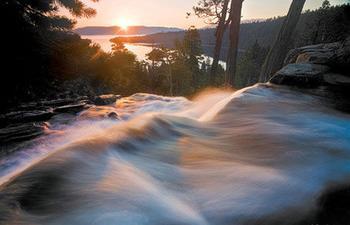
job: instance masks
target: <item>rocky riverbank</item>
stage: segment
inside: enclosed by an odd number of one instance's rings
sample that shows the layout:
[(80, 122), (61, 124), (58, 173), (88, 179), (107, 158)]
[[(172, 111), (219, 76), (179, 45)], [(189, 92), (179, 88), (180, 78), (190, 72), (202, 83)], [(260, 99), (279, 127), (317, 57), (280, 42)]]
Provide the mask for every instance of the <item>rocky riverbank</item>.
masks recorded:
[[(45, 100), (21, 104), (17, 107), (11, 109), (7, 112), (0, 114), (0, 143), (2, 147), (0, 154), (4, 154), (3, 150), (14, 144), (20, 143), (51, 132), (52, 123), (65, 123), (75, 118), (81, 111), (97, 106), (109, 105), (114, 103), (122, 96), (111, 94), (108, 95), (102, 95), (91, 98), (84, 96), (73, 98), (65, 98), (50, 100)], [(118, 115), (113, 112), (107, 112), (106, 116), (113, 119), (118, 119)], [(62, 120), (63, 117), (65, 121)]]
[(280, 85), (285, 85), (299, 89), (304, 92), (308, 92), (312, 94), (319, 95), (328, 99), (330, 103), (334, 105), (338, 109), (348, 112), (350, 112), (350, 39), (350, 37), (343, 42), (339, 42), (307, 46), (291, 50), (288, 54), (285, 60), (285, 66), (271, 78), (270, 83)]
[[(327, 103), (343, 111), (350, 112), (350, 50), (350, 37), (346, 41), (326, 44), (307, 46), (291, 50), (285, 60), (285, 66), (272, 77), (269, 82), (270, 85), (284, 85), (302, 92), (323, 97)], [(6, 154), (12, 145), (18, 145), (18, 144), (52, 132), (52, 127), (58, 123), (67, 123), (75, 119), (79, 113), (87, 109), (97, 106), (106, 106), (114, 103), (121, 97), (118, 95), (111, 94), (92, 97), (83, 96), (50, 100), (44, 100), (22, 104), (4, 113), (0, 114), (0, 143), (2, 147), (0, 154)], [(91, 110), (93, 116), (101, 117), (101, 116), (113, 119), (119, 119), (118, 113), (108, 108), (102, 110), (101, 114), (101, 109)]]

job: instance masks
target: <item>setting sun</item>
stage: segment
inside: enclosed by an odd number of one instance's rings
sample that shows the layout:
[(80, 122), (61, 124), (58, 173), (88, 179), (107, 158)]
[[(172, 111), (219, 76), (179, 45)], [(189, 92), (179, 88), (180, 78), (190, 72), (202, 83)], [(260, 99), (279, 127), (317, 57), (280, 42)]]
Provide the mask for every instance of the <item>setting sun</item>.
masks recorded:
[(62, 0), (0, 0), (1, 49), (0, 116), (0, 225), (91, 225), (95, 224), (176, 225), (350, 225), (350, 0)]
[(128, 19), (122, 18), (118, 20), (118, 26), (123, 30), (127, 30), (128, 28), (131, 24), (131, 23)]

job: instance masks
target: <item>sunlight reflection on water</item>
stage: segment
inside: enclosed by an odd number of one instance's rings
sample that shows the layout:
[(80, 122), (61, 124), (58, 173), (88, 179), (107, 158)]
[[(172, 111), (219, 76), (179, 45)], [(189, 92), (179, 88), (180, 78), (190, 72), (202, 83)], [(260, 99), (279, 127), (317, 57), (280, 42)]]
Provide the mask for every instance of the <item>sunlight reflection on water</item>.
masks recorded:
[[(316, 199), (329, 185), (342, 184), (350, 177), (350, 116), (324, 106), (321, 99), (282, 88), (259, 85), (234, 93), (227, 91), (213, 91), (205, 93), (190, 101), (181, 97), (174, 98), (140, 93), (121, 100), (114, 105), (109, 106), (118, 112), (125, 121), (116, 122), (100, 117), (98, 113), (105, 113), (108, 108), (98, 110), (93, 108), (81, 114), (77, 121), (62, 129), (65, 133), (56, 139), (45, 139), (33, 149), (50, 152), (49, 156), (30, 162), (30, 167), (0, 188), (0, 220), (8, 224), (137, 224), (141, 225), (166, 224), (210, 224), (215, 225), (238, 224), (270, 224), (271, 220), (278, 224), (295, 223), (316, 208)], [(17, 172), (24, 168), (16, 166)]]

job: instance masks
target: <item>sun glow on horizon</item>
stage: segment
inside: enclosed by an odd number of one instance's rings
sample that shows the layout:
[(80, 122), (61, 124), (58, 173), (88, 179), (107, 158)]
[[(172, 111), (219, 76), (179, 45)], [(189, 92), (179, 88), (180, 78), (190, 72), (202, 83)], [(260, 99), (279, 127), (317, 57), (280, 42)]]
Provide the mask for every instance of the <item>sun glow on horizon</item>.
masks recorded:
[(125, 18), (120, 18), (118, 21), (118, 25), (121, 29), (125, 31), (129, 29), (127, 28), (131, 25), (131, 21)]

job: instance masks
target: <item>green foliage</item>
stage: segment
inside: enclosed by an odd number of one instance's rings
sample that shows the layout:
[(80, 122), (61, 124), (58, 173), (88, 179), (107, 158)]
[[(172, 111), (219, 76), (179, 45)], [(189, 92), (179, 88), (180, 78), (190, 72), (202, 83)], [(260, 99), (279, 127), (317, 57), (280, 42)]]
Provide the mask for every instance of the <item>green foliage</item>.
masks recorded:
[(152, 88), (151, 92), (169, 95), (190, 95), (203, 88), (223, 84), (224, 71), (222, 66), (216, 83), (209, 83), (210, 61), (204, 61), (202, 55), (201, 40), (198, 31), (194, 27), (190, 27), (185, 34), (183, 40), (177, 40), (174, 49), (169, 49), (162, 47), (158, 48), (154, 48), (151, 52), (147, 54), (148, 59), (152, 63), (147, 67), (149, 67), (147, 76), (152, 79), (148, 82)]
[(135, 77), (136, 71), (136, 56), (132, 53), (128, 51), (114, 51), (108, 60), (107, 69), (105, 76), (104, 81), (115, 90), (124, 93), (132, 93), (137, 87), (137, 83), (138, 79)]
[[(276, 37), (279, 31), (285, 17), (275, 17), (263, 21), (259, 20), (241, 24), (239, 44), (239, 57), (243, 51), (249, 48), (258, 40), (259, 44), (264, 47), (269, 47)], [(345, 4), (343, 5), (332, 6), (325, 11), (326, 24), (325, 35), (319, 34), (317, 40), (316, 38), (315, 43), (321, 43), (321, 36), (325, 37), (324, 42), (342, 41), (345, 37), (350, 35), (350, 4)], [(293, 34), (294, 39), (289, 48), (304, 46), (313, 42), (312, 34), (317, 30), (316, 19), (321, 9), (310, 10), (303, 13), (297, 26), (295, 35)], [(135, 37), (127, 40), (136, 43), (158, 43), (169, 48), (174, 48), (174, 40), (183, 38), (185, 32), (170, 32), (168, 33), (161, 33)], [(216, 30), (215, 28), (209, 28), (207, 29), (200, 29), (199, 31), (202, 43), (202, 49), (205, 55), (213, 56)], [(229, 34), (226, 32), (223, 39), (223, 46), (220, 59), (224, 60), (226, 59), (229, 42)]]
[[(160, 94), (176, 95), (191, 94), (197, 89), (205, 85), (206, 72), (199, 68), (202, 53), (200, 36), (197, 30), (192, 26), (186, 33), (182, 41), (179, 41), (175, 49), (155, 48), (148, 55), (148, 61), (139, 62), (134, 54), (126, 49), (122, 41), (117, 38), (112, 40), (112, 53), (105, 53), (97, 46), (70, 31), (74, 25), (74, 21), (56, 14), (59, 6), (65, 7), (75, 16), (83, 16), (88, 17), (94, 14), (94, 10), (87, 8), (80, 0), (50, 0), (46, 1), (36, 0), (15, 0), (13, 1), (1, 1), (0, 6), (1, 22), (4, 28), (9, 32), (4, 41), (4, 52), (7, 56), (3, 62), (3, 70), (15, 75), (6, 74), (3, 78), (10, 78), (5, 82), (1, 82), (1, 100), (6, 104), (14, 104), (18, 101), (28, 100), (45, 97), (67, 90), (72, 94), (89, 95), (110, 92), (127, 95), (137, 92), (150, 92)], [(10, 24), (4, 22), (10, 19), (14, 22)]]
[[(111, 53), (103, 52), (100, 47), (72, 32), (75, 21), (57, 14), (58, 7), (64, 7), (75, 16), (91, 17), (95, 14), (94, 10), (85, 6), (81, 0), (1, 0), (0, 5), (0, 24), (6, 32), (2, 37), (2, 52), (5, 57), (1, 62), (2, 74), (0, 85), (0, 99), (4, 106), (22, 101), (45, 97), (49, 98), (53, 95), (68, 90), (71, 94), (90, 95), (111, 92), (127, 95), (137, 92), (148, 92), (166, 95), (190, 95), (200, 89), (210, 86), (221, 86), (224, 82), (224, 68), (219, 66), (217, 75), (214, 82), (209, 82), (210, 61), (203, 58), (202, 39), (206, 46), (213, 42), (214, 34), (212, 30), (200, 30), (190, 27), (185, 33), (177, 32), (172, 37), (179, 39), (174, 44), (168, 45), (174, 40), (165, 34), (158, 34), (151, 37), (163, 36), (168, 48), (161, 47), (153, 49), (147, 56), (147, 61), (139, 62), (134, 54), (127, 50), (122, 41), (117, 38), (112, 40), (113, 48)], [(350, 27), (350, 5), (331, 7), (328, 1), (324, 1), (322, 7), (315, 11), (309, 11), (302, 15), (297, 30), (294, 47), (309, 44), (338, 41), (349, 35)], [(266, 54), (268, 45), (272, 40), (281, 24), (283, 17), (272, 20), (242, 25), (241, 34), (241, 49), (237, 72), (236, 87), (242, 87), (255, 83), (257, 79), (258, 72)], [(222, 1), (209, 1), (221, 8)], [(213, 50), (205, 48), (205, 54), (207, 55)], [(228, 42), (227, 35), (223, 42), (225, 46)], [(203, 5), (209, 2), (202, 1)], [(152, 40), (162, 43), (156, 39)]]
[(164, 62), (168, 55), (167, 50), (163, 48), (153, 48), (152, 51), (146, 54), (147, 59), (153, 62)]
[(224, 0), (199, 0), (197, 4), (197, 6), (193, 7), (193, 10), (195, 14), (197, 17), (205, 19), (205, 22), (209, 24), (217, 24), (219, 19), (220, 18), (224, 3)]
[(249, 86), (258, 82), (259, 78), (260, 70), (268, 51), (268, 49), (261, 46), (260, 46), (258, 42), (256, 41), (252, 47), (248, 49), (247, 50), (240, 59), (237, 66), (237, 77), (235, 81), (235, 87), (238, 88)]
[(331, 7), (331, 5), (329, 1), (328, 0), (324, 0), (321, 7), (323, 9), (327, 9)]
[[(288, 49), (321, 43), (329, 43), (343, 40), (350, 35), (350, 5), (346, 4), (341, 6), (331, 6), (329, 1), (325, 0), (319, 9), (312, 11), (306, 11), (301, 17), (297, 26), (297, 30), (293, 35), (293, 40), (288, 47)], [(278, 18), (262, 23), (255, 23), (256, 27), (260, 33), (253, 45), (244, 49), (244, 53), (240, 52), (240, 57), (237, 68), (237, 78), (234, 85), (239, 88), (251, 85), (257, 82), (257, 77), (267, 49), (267, 42), (269, 35), (267, 32), (271, 33), (275, 33), (275, 27), (279, 28), (281, 26), (280, 22), (282, 18)], [(246, 36), (247, 34), (245, 29), (243, 33), (241, 30), (241, 36)], [(251, 32), (250, 38), (254, 37), (254, 28)], [(270, 26), (264, 27), (258, 24), (268, 25)], [(254, 24), (250, 24), (251, 28), (253, 28)], [(247, 42), (247, 39), (242, 40)]]
[(59, 5), (66, 8), (75, 16), (83, 16), (88, 17), (94, 15), (95, 11), (87, 7), (79, 0), (2, 0), (0, 3), (0, 26), (6, 32), (1, 37), (3, 45), (2, 52), (6, 57), (1, 61), (3, 80), (0, 84), (0, 98), (4, 105), (8, 104), (15, 103), (19, 100), (29, 100), (36, 97), (45, 96), (49, 95), (50, 91), (56, 88), (57, 84), (61, 83), (61, 79), (67, 77), (75, 77), (79, 74), (83, 73), (89, 64), (89, 59), (98, 51), (96, 47), (90, 48), (90, 42), (82, 39), (77, 35), (70, 32), (76, 22), (57, 14)]
[(312, 11), (308, 11), (304, 14), (299, 23), (297, 34), (298, 36), (295, 41), (295, 46), (301, 46), (313, 44), (334, 42), (343, 40), (350, 35), (350, 4), (339, 6), (331, 6), (329, 1), (325, 0), (319, 9)]
[(198, 86), (196, 77), (200, 76), (199, 71), (199, 60), (201, 57), (201, 42), (200, 37), (198, 31), (194, 27), (190, 27), (186, 33), (182, 41), (177, 41), (175, 45), (175, 50), (166, 52), (166, 63), (164, 63), (169, 68), (166, 70), (167, 74), (166, 76), (169, 83), (169, 95), (186, 95), (190, 94), (194, 92)]
[(127, 50), (124, 44), (120, 39), (116, 38), (117, 39), (112, 39), (111, 42), (113, 43), (112, 46), (112, 51), (117, 52), (123, 52), (127, 51)]
[(188, 58), (195, 58), (197, 59), (201, 56), (202, 52), (201, 39), (198, 30), (196, 29), (192, 26), (186, 32), (182, 42), (178, 42), (176, 47), (180, 54), (181, 54)]

